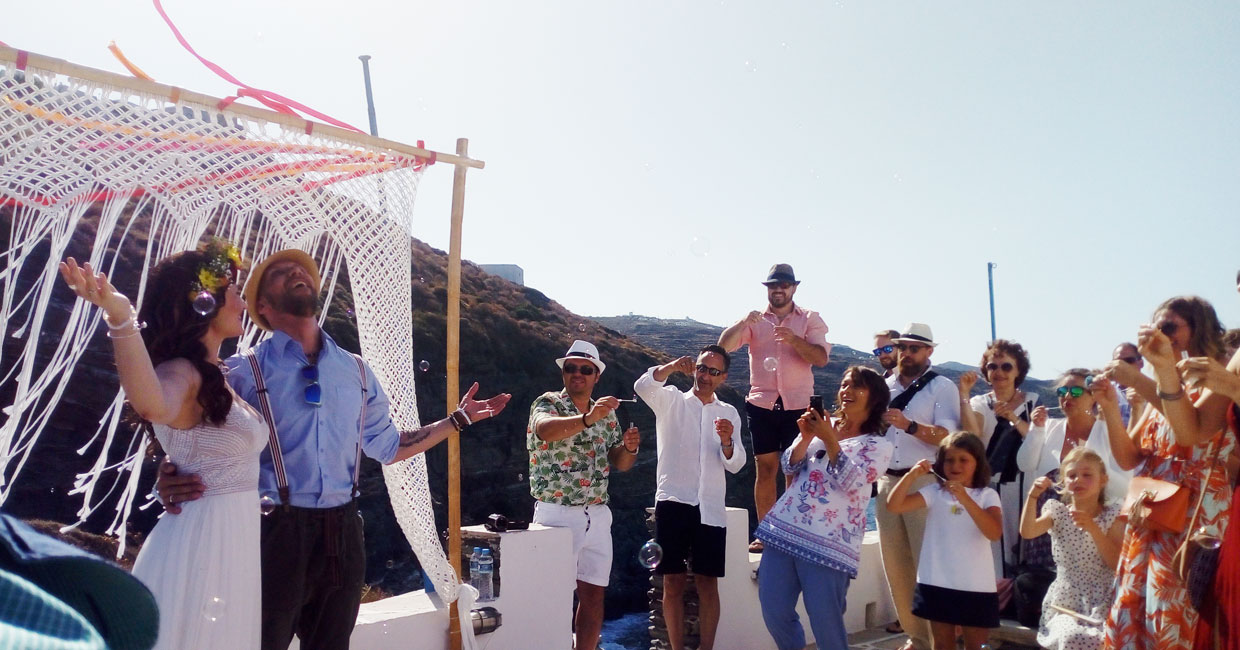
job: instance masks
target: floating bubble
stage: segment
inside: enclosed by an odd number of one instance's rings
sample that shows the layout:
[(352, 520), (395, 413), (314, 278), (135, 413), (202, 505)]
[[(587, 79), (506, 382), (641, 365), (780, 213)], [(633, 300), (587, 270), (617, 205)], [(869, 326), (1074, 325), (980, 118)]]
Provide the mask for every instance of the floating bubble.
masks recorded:
[(579, 323), (578, 328), (579, 331), (584, 332), (588, 329), (584, 323)]
[(346, 316), (351, 319), (355, 317), (355, 313), (354, 309), (350, 308), (349, 307), (346, 311)]
[(388, 569), (392, 569), (395, 565), (395, 564), (394, 560), (390, 559), (386, 561), (385, 566)]
[(521, 482), (525, 481), (525, 475), (523, 474), (519, 474), (517, 478), (518, 481)]
[(1216, 536), (1210, 534), (1206, 527), (1202, 526), (1194, 534), (1192, 540), (1199, 546), (1204, 549), (1213, 550), (1219, 549), (1222, 543), (1222, 539)]
[(757, 65), (752, 61), (747, 60), (744, 64), (745, 70), (749, 72), (757, 72)]
[(261, 495), (259, 501), (260, 511), (262, 515), (266, 516), (275, 510), (277, 503), (270, 495)]
[(203, 617), (209, 622), (213, 623), (218, 621), (223, 618), (225, 611), (225, 603), (223, 599), (219, 597), (211, 597), (203, 604), (202, 611)]
[(709, 239), (700, 237), (694, 237), (690, 243), (690, 253), (699, 257), (705, 257), (709, 255), (710, 251), (710, 243)]
[(192, 302), (193, 309), (199, 314), (205, 316), (211, 313), (216, 308), (216, 298), (209, 292), (203, 289), (195, 297)]
[(426, 281), (425, 277), (420, 276), (419, 278), (419, 282), (424, 284)]
[(640, 565), (648, 569), (654, 569), (660, 564), (663, 557), (663, 549), (655, 540), (651, 539), (644, 543), (638, 554), (638, 561)]
[(429, 370), (430, 366), (429, 362), (426, 360), (422, 360), (419, 364), (419, 368), (422, 372), (426, 372)]
[(779, 365), (778, 359), (774, 357), (766, 357), (763, 361), (763, 368), (768, 371), (773, 372), (777, 370)]

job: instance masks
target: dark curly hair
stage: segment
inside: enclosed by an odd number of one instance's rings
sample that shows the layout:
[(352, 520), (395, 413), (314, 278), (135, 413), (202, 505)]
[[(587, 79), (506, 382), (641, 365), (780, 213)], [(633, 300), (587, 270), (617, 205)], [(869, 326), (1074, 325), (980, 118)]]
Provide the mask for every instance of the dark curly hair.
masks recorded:
[(172, 255), (160, 261), (151, 272), (149, 284), (139, 317), (147, 326), (142, 335), (153, 366), (178, 358), (189, 360), (202, 377), (196, 400), (203, 407), (203, 420), (219, 425), (223, 423), (232, 406), (232, 397), (220, 368), (207, 360), (209, 352), (200, 340), (207, 331), (212, 320), (226, 299), (227, 285), (214, 292), (215, 305), (208, 314), (199, 314), (193, 307), (192, 295), (198, 284), (199, 269), (210, 263), (212, 257), (203, 251), (187, 251)]
[(982, 356), (979, 366), (984, 378), (989, 382), (989, 374), (986, 370), (987, 364), (1000, 354), (1009, 356), (1016, 361), (1017, 375), (1014, 381), (1014, 386), (1018, 388), (1026, 378), (1031, 366), (1027, 352), (1019, 343), (1004, 339), (996, 339), (988, 345)]
[[(874, 370), (865, 366), (853, 365), (845, 369), (842, 377), (852, 377), (855, 387), (868, 390), (868, 412), (858, 429), (861, 433), (870, 434), (885, 435), (887, 427), (882, 423), (882, 418), (888, 407), (890, 400), (890, 390), (883, 378)], [(838, 416), (843, 413), (838, 408), (834, 415)]]

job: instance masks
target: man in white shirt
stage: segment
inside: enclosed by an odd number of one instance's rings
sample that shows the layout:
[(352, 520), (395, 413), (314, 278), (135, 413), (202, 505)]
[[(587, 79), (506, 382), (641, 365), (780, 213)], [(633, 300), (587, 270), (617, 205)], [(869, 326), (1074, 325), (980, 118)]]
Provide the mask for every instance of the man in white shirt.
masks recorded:
[[(887, 379), (892, 406), (883, 418), (890, 425), (886, 437), (894, 443), (894, 452), (887, 474), (878, 481), (879, 498), (876, 507), (876, 518), (879, 530), (881, 556), (900, 624), (910, 639), (905, 649), (929, 650), (931, 637), (928, 622), (912, 614), (912, 601), (927, 512), (924, 508), (902, 514), (891, 513), (886, 506), (887, 496), (901, 478), (921, 459), (935, 460), (939, 441), (960, 427), (960, 408), (958, 391), (952, 381), (931, 371), (930, 358), (936, 345), (930, 327), (922, 323), (909, 323), (895, 341), (898, 355), (898, 372)], [(920, 490), (934, 478), (927, 474), (912, 485), (910, 491)]]
[[(635, 392), (650, 406), (656, 415), (657, 483), (655, 515), (655, 540), (663, 548), (663, 559), (654, 571), (663, 576), (663, 612), (670, 644), (676, 650), (684, 648), (684, 593), (687, 577), (687, 560), (692, 563), (699, 602), (701, 649), (709, 650), (713, 645), (720, 614), (718, 578), (723, 577), (726, 540), (725, 471), (736, 473), (745, 465), (746, 457), (743, 445), (735, 443), (741, 426), (738, 410), (714, 396), (716, 388), (725, 382), (730, 362), (727, 352), (719, 345), (707, 345), (695, 360), (687, 355), (647, 371), (634, 385)], [(686, 393), (664, 384), (674, 371), (694, 377), (693, 388)]]

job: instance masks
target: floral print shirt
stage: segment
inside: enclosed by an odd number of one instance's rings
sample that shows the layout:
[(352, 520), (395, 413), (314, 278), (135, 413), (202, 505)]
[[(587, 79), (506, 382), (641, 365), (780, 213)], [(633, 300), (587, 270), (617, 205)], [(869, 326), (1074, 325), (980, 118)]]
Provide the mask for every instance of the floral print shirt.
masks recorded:
[(529, 481), (532, 495), (537, 501), (568, 506), (581, 506), (608, 503), (609, 450), (621, 442), (621, 431), (614, 411), (583, 431), (562, 440), (551, 442), (543, 440), (535, 434), (537, 424), (545, 418), (582, 415), (565, 390), (544, 393), (532, 403), (527, 429), (527, 449), (530, 455)]
[(894, 449), (893, 444), (882, 436), (862, 435), (839, 441), (841, 450), (834, 463), (829, 462), (824, 443), (816, 438), (810, 442), (804, 459), (796, 465), (790, 465), (792, 448), (798, 444), (799, 436), (781, 458), (784, 473), (793, 477), (792, 484), (760, 523), (755, 534), (764, 544), (810, 562), (847, 573), (851, 577), (856, 577), (862, 541), (865, 533), (865, 513), (871, 494), (870, 485), (886, 472)]

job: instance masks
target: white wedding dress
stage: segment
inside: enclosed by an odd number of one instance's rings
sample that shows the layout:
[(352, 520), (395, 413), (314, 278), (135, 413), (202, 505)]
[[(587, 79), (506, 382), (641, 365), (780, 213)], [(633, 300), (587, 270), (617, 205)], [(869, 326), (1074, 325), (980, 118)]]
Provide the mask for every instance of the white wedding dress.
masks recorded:
[(198, 474), (207, 488), (201, 499), (182, 504), (180, 515), (165, 514), (150, 533), (131, 571), (153, 592), (161, 614), (156, 650), (229, 649), (259, 648), (261, 619), (260, 512), (258, 491), (259, 454), (266, 445), (267, 430), (261, 416), (235, 395), (232, 408), (221, 427), (206, 422), (185, 431), (156, 425), (155, 434), (179, 474)]

